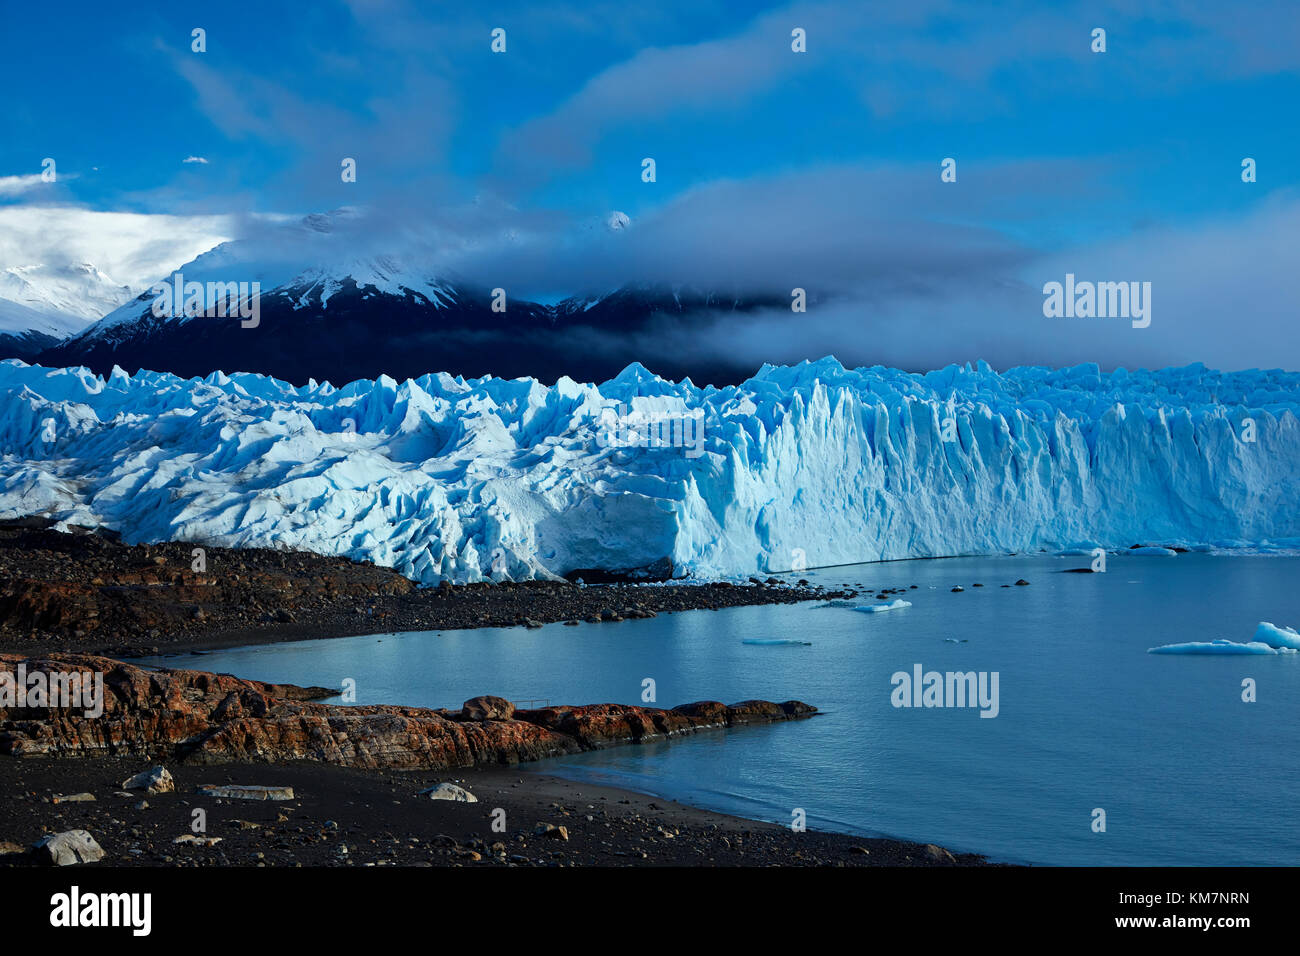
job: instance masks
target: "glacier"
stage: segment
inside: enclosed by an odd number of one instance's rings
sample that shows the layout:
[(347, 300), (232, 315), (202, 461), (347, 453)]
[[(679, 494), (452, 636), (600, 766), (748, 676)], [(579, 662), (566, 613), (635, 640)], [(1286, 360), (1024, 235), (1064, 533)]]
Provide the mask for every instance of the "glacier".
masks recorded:
[[(296, 386), (259, 374), (218, 372), (192, 380), (149, 371), (98, 376), (83, 368), (46, 368), (12, 360), (0, 363), (0, 520), (42, 515), (64, 526), (104, 527), (133, 543), (175, 540), (223, 546), (301, 549), (387, 565), (422, 583), (549, 578), (590, 569), (722, 578), (888, 559), (1035, 550), (1184, 546), (1267, 549), (1300, 545), (1300, 373), (1278, 371), (1219, 372), (1200, 365), (1151, 371), (1021, 367), (998, 373), (983, 362), (916, 374), (877, 366), (849, 370), (830, 357), (792, 366), (765, 366), (743, 384), (721, 388), (663, 380), (635, 363), (603, 384), (429, 375)], [(676, 424), (690, 421), (695, 442), (678, 442)]]

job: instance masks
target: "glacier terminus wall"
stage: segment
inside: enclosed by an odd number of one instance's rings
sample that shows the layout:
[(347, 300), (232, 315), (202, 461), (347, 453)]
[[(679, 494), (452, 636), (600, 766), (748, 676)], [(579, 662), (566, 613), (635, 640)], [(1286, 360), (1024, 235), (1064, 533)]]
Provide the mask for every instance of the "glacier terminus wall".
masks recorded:
[(602, 385), (429, 375), (399, 383), (389, 378), (297, 388), (263, 375), (214, 373), (200, 380), (149, 372), (98, 377), (84, 368), (48, 369), (12, 360), (0, 363), (0, 520), (39, 515), (63, 524), (115, 529), (129, 542), (181, 540), (202, 544), (302, 549), (389, 565), (424, 583), (552, 577), (585, 568), (625, 571), (669, 567), (675, 576), (730, 577), (883, 559), (1148, 544), (1279, 548), (1300, 546), (1300, 372), (1218, 372), (1199, 366), (1151, 371), (1015, 368), (999, 374), (983, 363), (914, 374), (878, 367), (849, 370), (829, 358), (790, 367), (766, 366), (742, 385), (718, 389), (662, 380), (636, 364)]

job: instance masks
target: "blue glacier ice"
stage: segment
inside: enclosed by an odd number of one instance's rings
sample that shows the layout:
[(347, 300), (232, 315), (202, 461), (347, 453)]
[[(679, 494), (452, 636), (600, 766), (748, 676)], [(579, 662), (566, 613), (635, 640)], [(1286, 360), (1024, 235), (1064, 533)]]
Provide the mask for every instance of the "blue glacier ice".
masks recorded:
[(670, 568), (676, 576), (725, 577), (906, 557), (1132, 546), (1277, 549), (1300, 545), (1300, 373), (1273, 371), (1218, 372), (1199, 365), (1153, 371), (1021, 367), (998, 373), (982, 363), (915, 374), (881, 367), (848, 369), (831, 358), (787, 367), (765, 366), (747, 382), (719, 389), (665, 381), (636, 364), (604, 384), (428, 376), (297, 387), (262, 375), (218, 372), (190, 380), (147, 371), (98, 376), (83, 368), (48, 369), (12, 360), (0, 363), (0, 519), (42, 514), (66, 525), (105, 526), (134, 542), (176, 539), (219, 545), (297, 548), (388, 565), (423, 583), (549, 577), (580, 569)]
[(869, 613), (878, 613), (906, 608), (912, 606), (911, 602), (901, 599), (896, 599), (890, 602), (872, 605), (860, 605), (855, 607), (854, 610)]
[(1222, 638), (1211, 642), (1190, 642), (1165, 645), (1148, 649), (1150, 654), (1288, 654), (1300, 652), (1300, 633), (1291, 628), (1276, 626), (1269, 622), (1260, 622), (1253, 640), (1249, 642), (1236, 642)]

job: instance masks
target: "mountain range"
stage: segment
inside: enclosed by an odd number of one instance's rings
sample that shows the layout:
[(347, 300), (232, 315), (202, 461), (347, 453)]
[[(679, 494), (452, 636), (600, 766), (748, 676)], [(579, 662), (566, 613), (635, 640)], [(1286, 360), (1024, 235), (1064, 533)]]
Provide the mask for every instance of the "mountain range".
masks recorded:
[[(116, 366), (202, 377), (217, 369), (263, 373), (301, 386), (313, 378), (338, 384), (384, 374), (401, 379), (439, 370), (462, 376), (533, 377), (550, 383), (565, 375), (580, 381), (603, 381), (635, 361), (648, 361), (659, 375), (717, 384), (737, 382), (753, 371), (691, 353), (691, 340), (726, 314), (789, 307), (789, 298), (661, 283), (630, 283), (605, 292), (584, 292), (546, 303), (517, 298), (446, 270), (440, 272), (414, 256), (336, 254), (340, 243), (322, 247), (319, 240), (333, 231), (333, 216), (311, 216), (294, 225), (292, 251), (241, 241), (224, 243), (182, 266), (162, 282), (260, 282), (257, 323), (208, 309), (193, 317), (174, 310), (155, 315), (156, 286), (126, 300), (133, 290), (103, 284), (100, 273), (88, 264), (37, 294), (19, 282), (31, 284), (32, 270), (9, 269), (10, 285), (0, 284), (0, 298), (26, 297), (31, 304), (0, 302), (0, 358), (16, 357), (50, 367), (85, 366), (106, 375)], [(88, 326), (81, 318), (108, 305), (108, 312)], [(96, 279), (77, 296), (75, 282)]]

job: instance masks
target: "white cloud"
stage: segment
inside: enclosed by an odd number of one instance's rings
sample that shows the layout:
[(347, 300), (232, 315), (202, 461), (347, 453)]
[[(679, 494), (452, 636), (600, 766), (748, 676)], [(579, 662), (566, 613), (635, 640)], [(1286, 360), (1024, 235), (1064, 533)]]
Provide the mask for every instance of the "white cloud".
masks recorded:
[(7, 176), (0, 177), (0, 197), (18, 196), (42, 185), (43, 181), (40, 174), (31, 174), (27, 175)]
[(203, 252), (235, 235), (235, 224), (230, 216), (183, 216), (94, 211), (72, 206), (0, 205), (0, 268), (40, 264), (55, 266), (90, 262), (118, 282), (138, 291)]
[(193, 155), (191, 155), (182, 161), (185, 164), (201, 164), (205, 165), (209, 164), (209, 160), (204, 157)]

